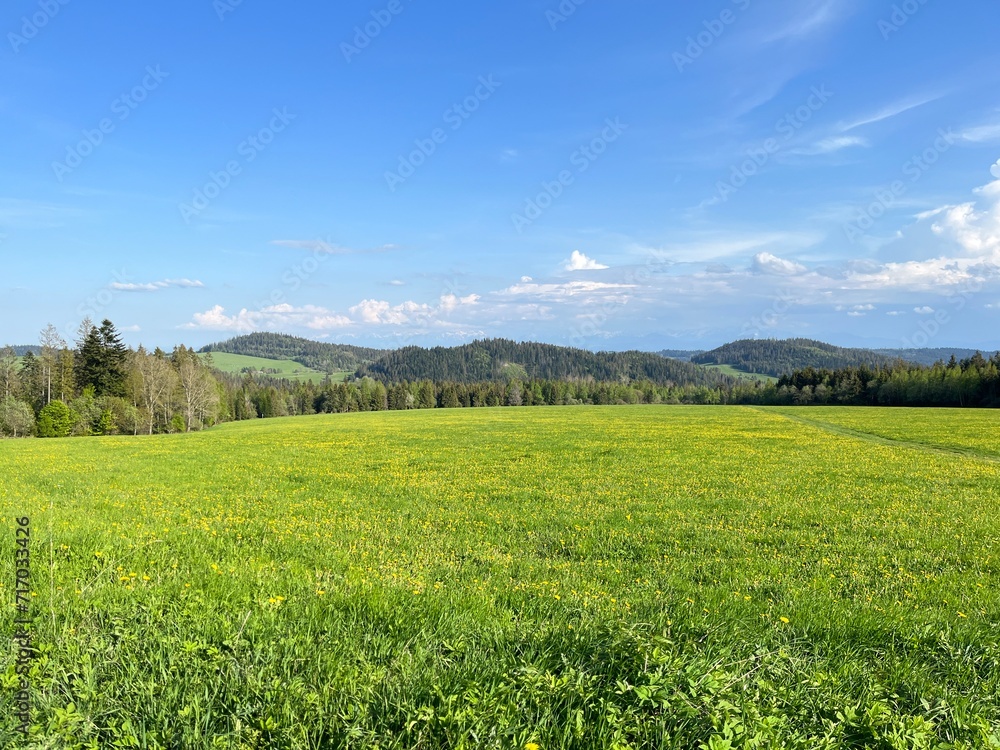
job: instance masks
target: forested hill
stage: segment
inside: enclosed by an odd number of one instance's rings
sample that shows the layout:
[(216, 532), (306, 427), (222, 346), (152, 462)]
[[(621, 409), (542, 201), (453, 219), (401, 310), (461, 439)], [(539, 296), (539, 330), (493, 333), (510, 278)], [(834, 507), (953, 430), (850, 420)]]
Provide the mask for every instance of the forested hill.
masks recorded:
[(775, 340), (774, 339), (737, 341), (693, 357), (692, 362), (705, 365), (730, 365), (739, 370), (778, 377), (807, 368), (834, 370), (865, 365), (873, 367), (890, 367), (899, 360), (899, 356), (889, 356), (869, 350), (843, 348), (817, 341), (806, 339)]
[(346, 372), (353, 371), (378, 359), (386, 351), (376, 349), (347, 345), (323, 343), (282, 334), (260, 332), (241, 336), (202, 348), (200, 352), (220, 352), (272, 359), (296, 361), (307, 367), (323, 372)]
[(409, 347), (387, 353), (373, 363), (358, 369), (357, 377), (368, 376), (383, 382), (417, 381), (426, 379), (467, 383), (519, 379), (592, 379), (603, 382), (623, 380), (649, 380), (658, 384), (695, 385), (718, 385), (727, 381), (724, 377), (686, 362), (664, 358), (654, 353), (633, 351), (627, 352), (594, 352), (539, 343), (522, 343), (494, 338), (452, 348), (437, 347), (430, 349)]
[(931, 366), (938, 362), (947, 362), (953, 357), (957, 360), (965, 360), (974, 357), (977, 351), (973, 349), (953, 348), (925, 348), (921, 349), (873, 349), (875, 353), (926, 366)]

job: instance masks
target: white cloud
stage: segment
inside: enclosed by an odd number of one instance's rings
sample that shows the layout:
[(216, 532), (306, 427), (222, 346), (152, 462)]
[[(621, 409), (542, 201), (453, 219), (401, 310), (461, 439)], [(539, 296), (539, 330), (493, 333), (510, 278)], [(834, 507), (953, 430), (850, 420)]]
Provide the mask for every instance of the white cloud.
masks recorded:
[(564, 268), (568, 271), (597, 270), (603, 270), (610, 267), (600, 263), (590, 258), (584, 254), (578, 251), (573, 251), (570, 259), (565, 264)]
[(154, 292), (169, 288), (203, 288), (204, 284), (200, 281), (187, 279), (167, 279), (165, 280), (147, 283), (133, 283), (115, 282), (109, 285), (109, 288), (119, 291), (132, 292)]
[(914, 308), (914, 312), (921, 315), (929, 315), (934, 314), (935, 310), (933, 307), (927, 306), (923, 306)]
[(481, 298), (476, 293), (462, 297), (452, 294), (445, 294), (440, 297), (437, 305), (431, 305), (409, 301), (396, 305), (384, 300), (367, 299), (350, 308), (349, 312), (361, 323), (372, 325), (434, 325), (445, 324), (440, 318), (449, 315), (457, 310), (476, 306)]
[(893, 317), (904, 316), (906, 313), (902, 311), (890, 311), (886, 313), (887, 315)]
[(969, 128), (960, 133), (962, 139), (970, 142), (979, 143), (988, 142), (996, 140), (1000, 140), (1000, 122), (992, 124)]
[(388, 283), (392, 286), (404, 286), (406, 282), (399, 280), (392, 280)]
[(227, 315), (224, 307), (217, 305), (205, 312), (195, 314), (192, 322), (183, 327), (210, 330), (245, 332), (260, 330), (285, 330), (295, 328), (306, 328), (312, 330), (330, 330), (349, 326), (353, 323), (349, 318), (335, 314), (325, 308), (314, 306), (294, 307), (288, 303), (266, 307), (256, 311), (251, 311), (245, 308), (232, 315)]
[(854, 305), (851, 310), (865, 312), (869, 311), (873, 311), (876, 309), (874, 305), (870, 304), (863, 305)]
[(398, 325), (410, 322), (404, 310), (404, 304), (394, 307), (386, 301), (367, 299), (350, 308), (349, 312), (363, 323), (382, 325)]
[(752, 263), (752, 270), (756, 273), (768, 275), (791, 276), (802, 274), (806, 272), (805, 266), (790, 260), (780, 258), (768, 252), (761, 252), (754, 256)]
[(439, 309), (445, 313), (450, 313), (463, 306), (472, 306), (477, 304), (480, 300), (480, 296), (476, 294), (471, 294), (465, 297), (459, 297), (453, 294), (445, 294), (440, 299)]
[(549, 299), (563, 299), (588, 294), (611, 291), (634, 289), (636, 285), (587, 281), (574, 281), (565, 283), (538, 283), (530, 282), (516, 284), (496, 294), (504, 296), (536, 296)]
[(974, 278), (972, 273), (968, 270), (969, 263), (959, 263), (951, 258), (937, 258), (924, 261), (893, 262), (869, 267), (865, 266), (850, 269), (845, 277), (849, 288), (874, 289), (907, 289), (915, 291), (931, 291), (968, 282)]
[(520, 282), (525, 283), (529, 283), (533, 281), (532, 277), (528, 276), (523, 276), (520, 278)]

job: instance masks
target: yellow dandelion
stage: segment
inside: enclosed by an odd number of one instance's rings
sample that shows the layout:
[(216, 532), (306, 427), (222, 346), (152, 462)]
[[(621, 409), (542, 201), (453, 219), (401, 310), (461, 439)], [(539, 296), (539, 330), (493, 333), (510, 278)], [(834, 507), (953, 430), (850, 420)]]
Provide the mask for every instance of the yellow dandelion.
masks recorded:
[(779, 618), (780, 622), (781, 622), (785, 624), (789, 624), (790, 620), (786, 617), (781, 617)]

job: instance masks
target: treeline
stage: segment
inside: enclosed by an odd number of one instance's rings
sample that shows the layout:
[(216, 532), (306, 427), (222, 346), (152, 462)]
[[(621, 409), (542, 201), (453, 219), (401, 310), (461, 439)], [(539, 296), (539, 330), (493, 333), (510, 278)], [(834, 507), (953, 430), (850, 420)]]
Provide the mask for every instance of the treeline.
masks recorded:
[(690, 359), (693, 363), (707, 365), (730, 365), (741, 371), (780, 377), (808, 367), (816, 369), (834, 369), (865, 366), (874, 367), (887, 367), (895, 365), (900, 359), (863, 349), (854, 349), (838, 347), (818, 341), (806, 339), (790, 339), (786, 340), (763, 339), (759, 340), (744, 340), (730, 343), (711, 351), (695, 355)]
[(317, 371), (329, 373), (340, 372), (352, 372), (386, 354), (383, 350), (355, 346), (323, 343), (283, 334), (259, 332), (233, 338), (223, 342), (209, 345), (201, 349), (202, 353), (215, 352), (226, 353), (280, 360), (292, 360)]
[(438, 347), (433, 348), (409, 347), (389, 352), (373, 363), (357, 370), (356, 378), (370, 377), (384, 383), (412, 382), (425, 379), (463, 383), (520, 380), (570, 380), (575, 379), (611, 382), (650, 381), (662, 386), (701, 385), (712, 387), (729, 384), (731, 380), (714, 372), (682, 361), (664, 358), (654, 353), (633, 351), (625, 352), (595, 352), (546, 344), (493, 339), (450, 348)]
[(112, 322), (106, 319), (98, 327), (85, 319), (79, 330), (76, 345), (71, 348), (50, 324), (42, 333), (40, 348), (27, 351), (19, 363), (13, 346), (0, 350), (0, 434), (15, 437), (25, 436), (56, 437), (190, 431), (215, 424), (229, 416), (219, 407), (226, 402), (223, 384), (193, 351), (182, 346), (168, 354), (159, 349), (153, 352), (128, 350)]
[(776, 385), (761, 390), (756, 396), (758, 403), (866, 405), (928, 407), (1000, 407), (1000, 352), (988, 359), (979, 352), (971, 357), (958, 361), (953, 355), (948, 363), (938, 362), (930, 367), (901, 362), (891, 367), (875, 368), (863, 367), (822, 370), (807, 368), (781, 378)]
[(712, 404), (727, 403), (730, 395), (728, 389), (703, 386), (662, 386), (647, 380), (629, 383), (588, 381), (532, 380), (489, 381), (474, 383), (450, 381), (407, 381), (387, 385), (370, 377), (348, 383), (327, 383), (322, 386), (315, 407), (317, 413), (447, 408), (559, 406), (580, 405), (669, 404)]

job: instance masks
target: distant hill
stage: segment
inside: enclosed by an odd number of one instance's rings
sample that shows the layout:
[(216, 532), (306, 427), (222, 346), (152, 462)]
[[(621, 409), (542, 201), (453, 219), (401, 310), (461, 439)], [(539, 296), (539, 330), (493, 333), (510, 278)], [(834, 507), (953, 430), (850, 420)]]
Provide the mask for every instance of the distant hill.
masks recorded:
[(663, 357), (685, 361), (691, 361), (692, 357), (703, 354), (705, 350), (673, 350), (669, 349), (658, 352), (659, 355)]
[(36, 345), (16, 345), (12, 347), (17, 357), (22, 357), (30, 351), (32, 353), (36, 355), (40, 354), (41, 350), (41, 347)]
[(347, 345), (323, 343), (289, 335), (261, 332), (241, 336), (222, 342), (202, 347), (200, 353), (226, 353), (273, 360), (290, 360), (322, 373), (352, 372), (374, 361), (387, 352), (381, 350)]
[(704, 365), (729, 365), (738, 370), (750, 373), (757, 373), (778, 377), (809, 367), (817, 369), (835, 369), (867, 365), (873, 367), (893, 365), (899, 358), (864, 349), (847, 349), (808, 339), (797, 339), (779, 340), (767, 339), (737, 341), (693, 357), (692, 362)]
[[(926, 366), (930, 366), (939, 361), (948, 362), (953, 355), (958, 361), (970, 358), (980, 350), (953, 348), (926, 348), (924, 349), (878, 349), (872, 350), (876, 353)], [(983, 353), (989, 355), (988, 351)]]
[(593, 379), (599, 381), (638, 380), (647, 379), (659, 384), (694, 385), (716, 385), (729, 380), (722, 374), (684, 362), (647, 352), (594, 352), (539, 343), (522, 343), (495, 338), (452, 348), (437, 347), (430, 349), (409, 347), (386, 353), (376, 361), (358, 369), (357, 377), (368, 376), (383, 382), (429, 380), (449, 380), (459, 382), (474, 382), (532, 378), (545, 379)]

